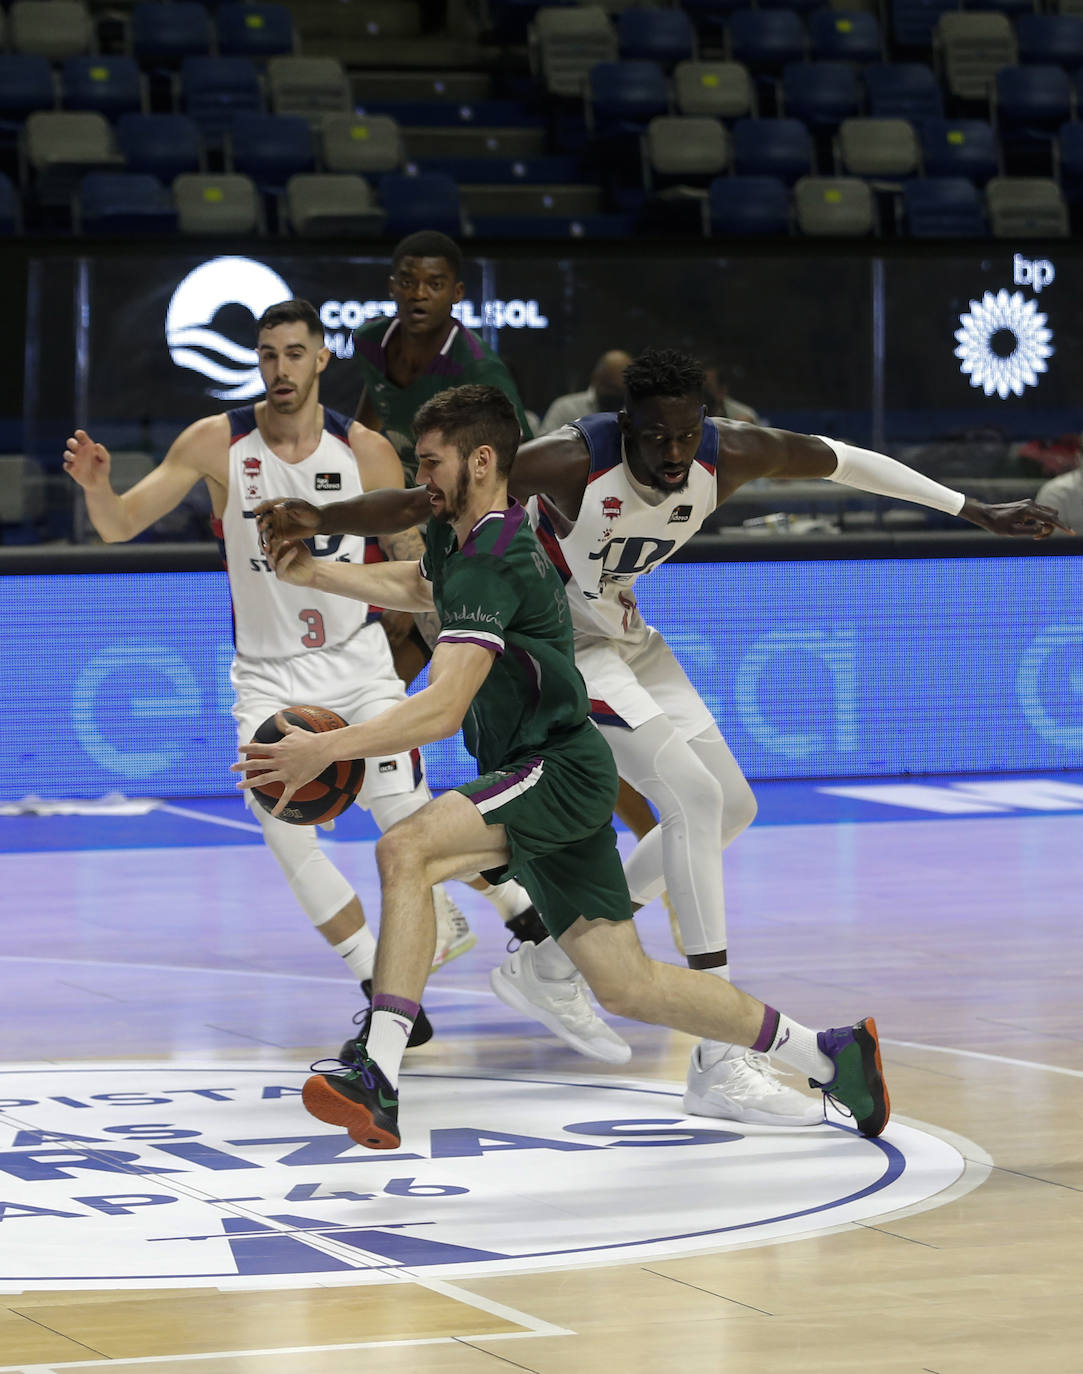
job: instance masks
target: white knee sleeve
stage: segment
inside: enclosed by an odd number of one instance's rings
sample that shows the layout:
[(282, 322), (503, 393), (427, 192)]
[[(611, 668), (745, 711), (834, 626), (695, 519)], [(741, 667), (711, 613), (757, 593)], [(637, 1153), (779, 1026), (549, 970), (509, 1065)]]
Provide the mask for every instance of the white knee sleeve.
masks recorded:
[(385, 833), (390, 827), (406, 817), (414, 814), (432, 799), (427, 784), (423, 781), (410, 792), (374, 798), (369, 804), (368, 809), (381, 833)]
[(322, 926), (346, 906), (356, 894), (349, 883), (318, 846), (315, 827), (291, 825), (272, 817), (260, 807), (253, 807), (254, 811), (260, 821), (266, 842), (282, 870), (299, 904), (316, 927)]

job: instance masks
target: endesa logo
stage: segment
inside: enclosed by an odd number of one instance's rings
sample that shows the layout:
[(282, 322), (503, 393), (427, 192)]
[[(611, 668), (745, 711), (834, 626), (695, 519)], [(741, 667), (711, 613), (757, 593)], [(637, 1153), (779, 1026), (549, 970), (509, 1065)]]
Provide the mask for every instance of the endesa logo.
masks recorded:
[(369, 1152), (306, 1114), (299, 1099), (305, 1068), (205, 1066), (97, 1064), (59, 1070), (33, 1064), (0, 1072), (0, 1283), (25, 1288), (247, 1286), (299, 1275), (324, 1283), (381, 1283), (414, 1273), (444, 1278), (630, 1262), (781, 1240), (861, 1221), (941, 1196), (964, 1172), (964, 1156), (952, 1145), (911, 1125), (892, 1123), (884, 1137), (869, 1141), (841, 1122), (796, 1130), (749, 1127), (682, 1115), (682, 1085), (584, 1075), (408, 1072), (403, 1076), (402, 1147), (394, 1152)]

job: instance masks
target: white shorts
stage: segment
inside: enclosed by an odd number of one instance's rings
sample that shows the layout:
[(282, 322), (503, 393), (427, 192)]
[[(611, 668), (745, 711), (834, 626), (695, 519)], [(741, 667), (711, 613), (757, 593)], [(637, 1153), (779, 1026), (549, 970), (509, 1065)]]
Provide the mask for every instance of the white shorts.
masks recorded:
[(627, 639), (575, 637), (575, 662), (587, 686), (593, 720), (598, 726), (634, 729), (659, 715), (666, 715), (682, 740), (690, 740), (717, 724), (660, 633), (646, 625), (643, 633)]
[[(237, 697), (232, 710), (238, 726), (238, 743), (250, 742), (262, 721), (288, 705), (315, 705), (334, 710), (350, 724), (364, 723), (406, 698), (404, 685), (395, 670), (385, 631), (375, 622), (365, 626), (346, 644), (278, 661), (236, 656), (231, 667), (231, 680)], [(415, 750), (396, 755), (367, 759), (365, 779), (357, 802), (367, 809), (375, 799), (411, 793), (425, 778), (420, 753)]]

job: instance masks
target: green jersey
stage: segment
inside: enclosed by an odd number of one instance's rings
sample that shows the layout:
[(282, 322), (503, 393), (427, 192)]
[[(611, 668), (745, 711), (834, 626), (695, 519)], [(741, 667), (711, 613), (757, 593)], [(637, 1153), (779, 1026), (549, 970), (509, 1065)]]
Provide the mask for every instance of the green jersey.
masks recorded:
[(514, 403), (524, 440), (533, 436), (514, 382), (505, 365), (473, 332), (458, 323), (454, 324), (444, 344), (425, 372), (406, 388), (395, 385), (388, 377), (387, 345), (393, 333), (399, 326), (398, 319), (378, 318), (359, 328), (354, 334), (355, 352), (370, 401), (380, 417), (381, 428), (398, 453), (409, 483), (415, 481), (417, 468), (412, 429), (413, 418), (424, 402), (443, 390), (471, 383), (492, 385), (502, 391)]
[(474, 526), (461, 549), (452, 525), (430, 519), (420, 571), (431, 582), (441, 628), (438, 643), (477, 643), (498, 654), (463, 723), (464, 742), (483, 773), (506, 767), (583, 725), (590, 711), (586, 688), (574, 662), (571, 621), (567, 599), (560, 577), (538, 542), (523, 507), (513, 500), (507, 509), (487, 512)]

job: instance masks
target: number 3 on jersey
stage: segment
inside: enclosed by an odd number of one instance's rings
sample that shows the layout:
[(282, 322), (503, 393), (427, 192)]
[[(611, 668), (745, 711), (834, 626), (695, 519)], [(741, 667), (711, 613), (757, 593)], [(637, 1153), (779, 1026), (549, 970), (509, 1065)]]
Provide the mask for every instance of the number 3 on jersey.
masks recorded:
[(313, 609), (299, 611), (298, 617), (307, 627), (307, 631), (301, 638), (301, 643), (307, 648), (317, 649), (323, 647), (326, 641), (323, 617), (320, 611)]

